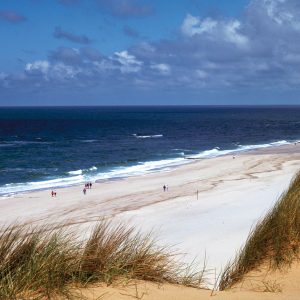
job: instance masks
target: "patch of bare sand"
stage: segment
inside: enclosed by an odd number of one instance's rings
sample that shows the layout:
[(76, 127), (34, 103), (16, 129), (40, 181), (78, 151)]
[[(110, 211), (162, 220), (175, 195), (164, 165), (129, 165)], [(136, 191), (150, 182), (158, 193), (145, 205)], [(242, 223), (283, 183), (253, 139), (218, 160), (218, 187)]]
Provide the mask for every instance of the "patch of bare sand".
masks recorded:
[(274, 271), (270, 271), (265, 267), (249, 273), (242, 282), (238, 284), (233, 288), (227, 291), (218, 292), (210, 290), (192, 288), (168, 284), (159, 284), (142, 281), (132, 281), (117, 285), (93, 287), (88, 289), (82, 289), (76, 292), (79, 298), (91, 300), (97, 299), (106, 300), (125, 300), (132, 299), (155, 300), (201, 300), (211, 299), (234, 300), (251, 300), (255, 299), (260, 300), (268, 299), (281, 300), (296, 300), (300, 299), (300, 262), (295, 262), (290, 268)]

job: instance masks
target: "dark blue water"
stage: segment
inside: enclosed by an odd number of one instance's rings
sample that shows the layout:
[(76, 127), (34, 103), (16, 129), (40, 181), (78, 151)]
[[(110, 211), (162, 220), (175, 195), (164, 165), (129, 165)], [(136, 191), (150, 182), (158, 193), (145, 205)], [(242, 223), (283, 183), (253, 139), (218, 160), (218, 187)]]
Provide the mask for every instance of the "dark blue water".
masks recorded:
[(105, 179), (135, 175), (187, 162), (187, 157), (203, 158), (220, 155), (233, 151), (288, 143), (300, 140), (300, 106), (298, 107), (135, 107), (29, 108), (0, 108), (0, 195), (19, 191), (74, 184), (90, 180)]

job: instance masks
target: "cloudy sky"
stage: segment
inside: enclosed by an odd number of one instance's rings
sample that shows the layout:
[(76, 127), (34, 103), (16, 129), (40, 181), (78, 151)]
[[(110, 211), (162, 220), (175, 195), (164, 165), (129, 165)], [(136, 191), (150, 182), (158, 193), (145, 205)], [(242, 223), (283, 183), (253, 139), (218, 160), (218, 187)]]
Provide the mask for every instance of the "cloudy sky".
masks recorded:
[(300, 104), (300, 0), (292, 0), (110, 0), (0, 0), (0, 33), (1, 41), (0, 64), (0, 105), (95, 105), (164, 104)]

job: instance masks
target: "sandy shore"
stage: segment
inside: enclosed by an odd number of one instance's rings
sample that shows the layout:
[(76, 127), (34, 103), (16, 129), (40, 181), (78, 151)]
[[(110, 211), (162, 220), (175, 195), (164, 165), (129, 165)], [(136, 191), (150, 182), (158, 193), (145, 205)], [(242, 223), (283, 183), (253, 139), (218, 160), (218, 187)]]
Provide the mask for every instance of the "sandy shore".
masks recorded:
[[(158, 237), (160, 243), (172, 246), (181, 253), (187, 255), (182, 259), (191, 262), (195, 257), (201, 265), (206, 254), (207, 266), (211, 270), (210, 279), (214, 278), (245, 241), (251, 228), (259, 218), (263, 216), (288, 186), (291, 179), (300, 168), (300, 144), (253, 151), (237, 155), (235, 159), (229, 156), (200, 160), (169, 170), (121, 180), (103, 182), (94, 184), (92, 189), (87, 191), (85, 196), (82, 192), (82, 186), (75, 186), (61, 189), (57, 189), (57, 198), (52, 198), (49, 190), (19, 194), (10, 198), (0, 197), (1, 224), (8, 224), (16, 221), (30, 223), (57, 223), (66, 221), (71, 224), (79, 224), (84, 229), (103, 217), (113, 217), (117, 220), (125, 221), (135, 225), (143, 231), (153, 230)], [(164, 193), (162, 188), (164, 184), (170, 188)]]
[(96, 299), (101, 296), (102, 300), (119, 300), (134, 299), (155, 300), (159, 299), (168, 300), (199, 300), (211, 299), (230, 300), (264, 300), (268, 299), (277, 300), (299, 300), (300, 270), (300, 263), (296, 262), (287, 270), (277, 271), (269, 273), (264, 269), (253, 272), (246, 277), (244, 281), (234, 288), (223, 292), (208, 290), (203, 290), (173, 285), (167, 284), (160, 285), (158, 284), (140, 281), (132, 281), (123, 286), (120, 283), (117, 285), (96, 287), (77, 291), (77, 295), (82, 295), (88, 299)]

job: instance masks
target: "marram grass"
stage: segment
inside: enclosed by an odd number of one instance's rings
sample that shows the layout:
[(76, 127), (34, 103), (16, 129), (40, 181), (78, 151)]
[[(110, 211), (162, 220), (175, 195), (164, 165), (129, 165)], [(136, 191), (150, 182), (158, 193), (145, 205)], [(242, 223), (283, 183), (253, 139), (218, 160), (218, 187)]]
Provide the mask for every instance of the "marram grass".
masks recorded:
[(89, 237), (83, 242), (73, 232), (64, 225), (57, 229), (44, 226), (29, 227), (18, 224), (4, 228), (0, 232), (0, 299), (55, 299), (59, 296), (63, 296), (68, 299), (76, 298), (72, 291), (76, 288), (86, 287), (90, 284), (104, 283), (109, 284), (120, 279), (139, 279), (157, 282), (166, 282), (196, 287), (201, 287), (204, 283), (204, 269), (200, 272), (192, 272), (190, 267), (178, 262), (174, 253), (169, 249), (157, 245), (151, 235), (142, 236), (134, 228), (123, 225), (113, 225), (109, 222), (99, 222), (93, 229)]
[(300, 245), (300, 173), (298, 173), (291, 183), (287, 191), (283, 193), (279, 200), (275, 205), (259, 223), (254, 228), (250, 233), (244, 247), (239, 252), (234, 260), (228, 264), (223, 273), (219, 285), (219, 289), (222, 290), (228, 289), (238, 282), (241, 281), (246, 274), (265, 263), (269, 263), (271, 268), (275, 269), (290, 264), (294, 259), (298, 257)]

